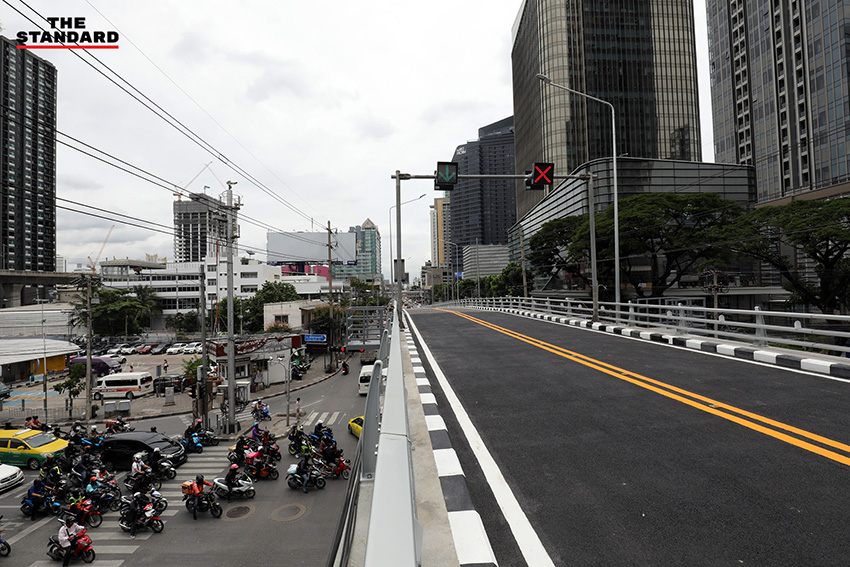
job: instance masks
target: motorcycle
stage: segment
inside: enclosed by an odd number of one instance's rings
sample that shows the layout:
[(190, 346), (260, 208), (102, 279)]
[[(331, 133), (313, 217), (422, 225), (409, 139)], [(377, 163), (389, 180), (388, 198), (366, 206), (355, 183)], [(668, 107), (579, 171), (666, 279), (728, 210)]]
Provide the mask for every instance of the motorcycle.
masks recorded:
[[(154, 504), (148, 502), (139, 512), (135, 522), (138, 529), (145, 529), (149, 528), (155, 533), (161, 533), (164, 528), (164, 523), (158, 516)], [(130, 532), (133, 526), (130, 518), (129, 497), (121, 498), (127, 503), (127, 507), (122, 509), (122, 513), (118, 523), (120, 528), (125, 532)]]
[(257, 421), (271, 420), (272, 418), (269, 411), (267, 407), (265, 407), (261, 410), (257, 409), (256, 408), (252, 409), (252, 420)]
[(343, 362), (341, 368), (342, 366), (342, 374), (344, 375), (348, 375), (349, 373), (349, 366), (347, 362)]
[(299, 440), (295, 440), (290, 443), (288, 448), (289, 454), (295, 456), (299, 457), (308, 454), (312, 454), (312, 446), (305, 436)]
[(101, 512), (95, 507), (93, 502), (90, 498), (86, 498), (76, 506), (76, 510), (69, 508), (60, 510), (60, 519), (64, 520), (65, 518), (70, 517), (74, 518), (77, 523), (83, 526), (88, 526), (92, 528), (97, 528), (102, 524), (103, 520)]
[(131, 494), (135, 492), (146, 492), (150, 488), (161, 489), (162, 483), (159, 479), (154, 476), (150, 471), (146, 471), (146, 472), (132, 476), (128, 475), (124, 482), (124, 485)]
[[(198, 507), (197, 511), (203, 513), (209, 511), (213, 517), (218, 518), (222, 515), (223, 509), (220, 504), (217, 503), (215, 494), (211, 491), (203, 492), (198, 501)], [(186, 508), (190, 513), (194, 513), (194, 496), (190, 494), (184, 494), (183, 498)]]
[(188, 452), (203, 453), (203, 445), (200, 440), (197, 434), (193, 433), (189, 439), (182, 437), (180, 441), (186, 451)]
[[(302, 489), (302, 477), (297, 472), (297, 464), (291, 464), (287, 471), (287, 484), (292, 489)], [(310, 469), (307, 480), (307, 488), (315, 487), (321, 489), (325, 488), (326, 484), (325, 480), (314, 467)]]
[(176, 470), (170, 460), (166, 459), (162, 459), (156, 466), (151, 465), (149, 455), (146, 455), (143, 459), (146, 464), (151, 467), (152, 473), (154, 477), (160, 480), (170, 480), (176, 478)]
[[(91, 539), (87, 534), (85, 528), (76, 535), (74, 547), (72, 553), (72, 557), (81, 557), (85, 563), (90, 563), (94, 561), (96, 554), (91, 544)], [(58, 535), (54, 535), (49, 538), (48, 545), (47, 555), (53, 559), (59, 561), (63, 559), (65, 551), (63, 547), (60, 545)]]
[[(236, 479), (236, 484), (232, 490), (232, 496), (244, 496), (248, 498), (254, 498), (256, 493), (254, 487), (252, 479), (246, 473), (239, 473)], [(213, 487), (219, 497), (225, 499), (228, 495), (228, 487), (223, 477), (213, 479)]]
[[(160, 515), (168, 508), (168, 501), (160, 492), (153, 488), (152, 488), (142, 495), (148, 503), (152, 504), (156, 513)], [(123, 516), (127, 511), (129, 509), (131, 500), (130, 497), (122, 497), (119, 504), (121, 513)]]
[(350, 460), (339, 458), (336, 461), (331, 463), (325, 462), (322, 465), (323, 470), (328, 474), (325, 475), (333, 478), (337, 478), (341, 477), (346, 480), (349, 479), (351, 467), (350, 464)]
[(210, 429), (204, 429), (198, 434), (199, 440), (203, 446), (217, 446), (219, 443), (219, 439), (215, 435), (214, 431)]
[(114, 420), (108, 420), (106, 423), (106, 433), (109, 434), (124, 432), (128, 432), (135, 431), (134, 427), (129, 426), (129, 424), (119, 417), (118, 419)]
[(279, 477), (279, 472), (274, 464), (264, 459), (256, 460), (249, 464), (246, 461), (245, 472), (254, 480), (265, 479), (277, 480)]
[[(0, 556), (8, 556), (11, 551), (11, 547), (9, 543), (2, 539), (2, 533), (5, 532), (5, 528), (0, 529)], [(4, 517), (0, 514), (0, 521)]]
[(32, 517), (34, 506), (36, 512), (43, 511), (50, 515), (58, 515), (61, 511), (61, 503), (57, 501), (52, 494), (46, 494), (41, 502), (37, 507), (31, 499), (26, 495), (22, 498), (20, 510), (27, 517)]

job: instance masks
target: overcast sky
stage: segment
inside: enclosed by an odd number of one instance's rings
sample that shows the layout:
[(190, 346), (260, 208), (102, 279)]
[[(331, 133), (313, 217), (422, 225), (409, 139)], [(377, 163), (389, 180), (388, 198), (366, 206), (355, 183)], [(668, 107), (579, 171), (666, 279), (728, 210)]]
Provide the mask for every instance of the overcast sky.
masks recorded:
[[(380, 228), (383, 244), (383, 273), (389, 278), (390, 208), (395, 202), (394, 170), (415, 174), (432, 174), (437, 161), (451, 159), (455, 147), (477, 137), (478, 128), (512, 115), (511, 32), (520, 0), (458, 0), (346, 2), (174, 0), (26, 0), (42, 16), (85, 16), (87, 29), (120, 32), (119, 50), (41, 50), (34, 52), (58, 67), (58, 130), (189, 191), (221, 195), (230, 179), (243, 203), (242, 213), (264, 226), (242, 221), (240, 245), (265, 250), (267, 229), (311, 231), (331, 226), (343, 232), (369, 218)], [(83, 210), (63, 199), (101, 208), (111, 213), (86, 210), (112, 218), (115, 213), (172, 227), (172, 193), (59, 144), (57, 152), (57, 204)], [(75, 262), (96, 256), (112, 224), (116, 225), (101, 258), (144, 258), (145, 253), (173, 257), (173, 241), (170, 235), (60, 209), (58, 215), (57, 253)], [(429, 257), (429, 206), (438, 195), (429, 180), (403, 182), (402, 201), (427, 196), (402, 207), (403, 254), (412, 279)], [(260, 183), (265, 190), (170, 126), (79, 58), (89, 59), (92, 54)], [(700, 68), (703, 158), (713, 161), (708, 93), (704, 0), (695, 1)], [(46, 23), (18, 0), (3, 0), (0, 19), (5, 37), (37, 28), (12, 8), (18, 9), (46, 28)]]

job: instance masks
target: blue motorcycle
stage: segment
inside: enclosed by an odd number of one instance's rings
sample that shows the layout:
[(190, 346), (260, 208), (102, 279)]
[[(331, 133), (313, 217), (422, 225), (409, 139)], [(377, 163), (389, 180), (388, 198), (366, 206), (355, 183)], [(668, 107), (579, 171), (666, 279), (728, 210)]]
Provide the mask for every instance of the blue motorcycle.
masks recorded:
[(21, 505), (20, 509), (23, 514), (28, 517), (32, 517), (33, 512), (43, 511), (51, 515), (59, 515), (62, 508), (61, 503), (57, 501), (53, 495), (46, 495), (37, 507), (27, 494), (21, 499)]
[(252, 418), (257, 422), (266, 420), (270, 420), (273, 418), (270, 414), (267, 406), (260, 410), (256, 408), (252, 410)]
[[(0, 529), (0, 556), (7, 556), (11, 553), (11, 548), (10, 544), (5, 541), (2, 537), (2, 533), (5, 532), (5, 529)], [(4, 517), (0, 514), (0, 521)]]
[(181, 442), (185, 450), (188, 452), (203, 453), (203, 445), (198, 436), (198, 435), (193, 433), (188, 439), (185, 437), (181, 438)]

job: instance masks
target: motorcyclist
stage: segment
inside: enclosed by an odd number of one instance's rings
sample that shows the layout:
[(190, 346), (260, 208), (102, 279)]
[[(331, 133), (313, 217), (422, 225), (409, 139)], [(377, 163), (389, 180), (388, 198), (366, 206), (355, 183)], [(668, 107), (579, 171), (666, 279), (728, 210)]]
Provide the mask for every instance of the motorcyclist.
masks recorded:
[(259, 422), (254, 422), (251, 434), (252, 439), (260, 441), (266, 432), (267, 431), (260, 427)]
[(319, 438), (321, 438), (325, 429), (323, 425), (323, 421), (319, 420), (316, 425), (314, 429), (313, 435)]
[(33, 429), (44, 429), (45, 425), (44, 423), (40, 422), (38, 417), (37, 415), (32, 417), (32, 422), (31, 420), (30, 427)]
[(81, 505), (85, 499), (85, 497), (80, 489), (76, 488), (71, 493), (68, 500), (69, 505), (68, 510), (69, 513), (74, 515), (75, 521), (82, 524), (84, 511)]
[(193, 433), (200, 435), (203, 431), (204, 430), (202, 418), (198, 418), (195, 423), (193, 427)]
[(50, 485), (55, 485), (61, 477), (62, 472), (53, 454), (49, 452), (46, 456), (41, 468), (40, 476), (44, 481)]
[(32, 503), (32, 515), (31, 519), (33, 522), (36, 518), (36, 511), (43, 503), (45, 499), (47, 491), (51, 488), (44, 484), (40, 478), (33, 479), (33, 484), (28, 491), (27, 496)]
[(231, 501), (232, 493), (234, 486), (236, 486), (239, 473), (239, 465), (235, 463), (231, 465), (230, 469), (225, 477), (225, 482), (227, 486), (228, 490), (227, 501), (230, 502)]
[(130, 478), (137, 488), (141, 485), (146, 473), (150, 472), (151, 468), (142, 461), (141, 455), (135, 455), (130, 474)]
[(347, 362), (345, 361), (343, 361), (341, 366), (343, 375), (347, 375), (349, 372), (349, 366)]
[(135, 535), (138, 524), (139, 513), (143, 506), (142, 497), (141, 492), (135, 492), (132, 497), (129, 503), (129, 507), (126, 515), (127, 521), (131, 527), (130, 528), (130, 535), (131, 539), (135, 539)]
[(247, 441), (244, 435), (240, 435), (237, 441), (234, 451), (237, 458), (237, 464), (243, 464), (244, 462), (247, 445)]
[(197, 510), (200, 499), (203, 497), (204, 491), (204, 486), (213, 486), (211, 482), (204, 480), (204, 475), (200, 474), (196, 476), (196, 482), (192, 484), (192, 488), (194, 500), (193, 510), (193, 519), (197, 520)]
[(98, 480), (96, 474), (95, 474), (89, 478), (85, 488), (86, 496), (92, 500), (99, 509), (100, 507), (100, 502), (103, 495), (102, 484)]
[(76, 541), (77, 537), (85, 528), (76, 523), (72, 517), (67, 517), (64, 524), (60, 529), (58, 535), (59, 543), (64, 552), (63, 561), (63, 566), (66, 567), (69, 565), (71, 557), (76, 546)]
[(153, 471), (159, 471), (159, 466), (163, 459), (160, 448), (159, 447), (155, 447), (148, 457), (148, 463), (150, 467)]
[(305, 454), (301, 461), (299, 461), (296, 470), (296, 474), (301, 477), (302, 483), (302, 488), (304, 493), (308, 493), (307, 484), (308, 479), (310, 472), (311, 465), (309, 455)]

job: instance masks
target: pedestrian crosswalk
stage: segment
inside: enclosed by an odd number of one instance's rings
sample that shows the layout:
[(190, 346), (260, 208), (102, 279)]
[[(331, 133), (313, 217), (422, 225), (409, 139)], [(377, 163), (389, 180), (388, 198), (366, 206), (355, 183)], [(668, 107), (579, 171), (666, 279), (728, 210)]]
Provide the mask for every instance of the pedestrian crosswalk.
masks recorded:
[[(119, 512), (105, 512), (102, 525), (88, 532), (97, 555), (96, 564), (100, 567), (123, 567), (135, 551), (154, 545), (156, 540), (168, 533), (169, 520), (181, 515), (190, 516), (186, 510), (180, 485), (183, 481), (195, 479), (196, 475), (203, 474), (206, 480), (212, 482), (214, 478), (224, 476), (230, 464), (227, 458), (228, 446), (226, 442), (218, 446), (205, 447), (202, 454), (190, 454), (187, 462), (177, 468), (176, 479), (163, 481), (160, 492), (168, 501), (168, 508), (159, 515), (166, 527), (162, 534), (155, 534), (149, 531), (138, 531), (134, 540), (119, 527)], [(55, 567), (58, 563), (48, 560), (40, 560), (31, 563), (26, 567)], [(11, 528), (15, 522), (4, 522), (4, 527)], [(118, 478), (123, 489), (124, 472)], [(14, 543), (18, 537), (9, 537), (10, 543)], [(52, 522), (54, 518), (46, 518), (46, 522)], [(25, 534), (23, 530), (19, 535), (24, 538)]]
[(353, 416), (349, 417), (345, 412), (322, 412), (314, 411), (307, 414), (299, 423), (305, 427), (306, 427), (315, 425), (320, 419), (325, 427), (332, 427), (335, 425), (346, 424)]

